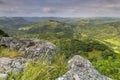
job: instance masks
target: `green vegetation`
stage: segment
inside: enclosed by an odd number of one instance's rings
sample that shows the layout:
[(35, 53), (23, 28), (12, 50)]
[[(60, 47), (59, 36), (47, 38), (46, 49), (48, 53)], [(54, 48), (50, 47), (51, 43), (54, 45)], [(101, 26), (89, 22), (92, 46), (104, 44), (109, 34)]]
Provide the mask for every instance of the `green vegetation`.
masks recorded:
[(24, 20), (24, 18), (18, 17), (11, 17), (13, 18), (5, 17), (0, 17), (0, 29), (4, 31), (8, 34), (10, 35), (8, 36), (14, 35), (12, 34), (21, 33), (16, 29), (22, 26), (24, 26), (32, 24), (32, 22), (27, 22), (29, 21)]
[(110, 55), (109, 58), (106, 60), (98, 60), (94, 62), (92, 62), (93, 64), (100, 73), (109, 77), (113, 79), (114, 80), (120, 80), (120, 55), (118, 55), (116, 59), (112, 59), (112, 58)]
[[(108, 59), (109, 56), (112, 56), (113, 59), (115, 59), (117, 54), (112, 50), (113, 49), (104, 44), (98, 41), (94, 40), (89, 40), (91, 39), (85, 40), (79, 40), (71, 39), (73, 40), (67, 39), (61, 39), (63, 40), (59, 40), (55, 42), (52, 43), (55, 43), (57, 45), (58, 49), (58, 53), (64, 53), (62, 54), (66, 55), (67, 58), (70, 58), (74, 56), (75, 55), (81, 55), (87, 57), (89, 60), (90, 58), (89, 57), (95, 54), (91, 54), (94, 52), (98, 53), (99, 51), (100, 55), (100, 57), (99, 55), (100, 59), (103, 59)], [(97, 59), (99, 59), (98, 57), (95, 56), (95, 57), (93, 56), (91, 59), (93, 59), (93, 58), (94, 57), (94, 60), (96, 58)]]
[(39, 61), (35, 62), (32, 62), (28, 64), (27, 63), (23, 71), (23, 74), (19, 74), (19, 73), (12, 74), (10, 75), (8, 80), (27, 80), (25, 79), (30, 80), (54, 80), (60, 76), (61, 76), (66, 72), (67, 68), (67, 63), (65, 62), (67, 62), (64, 55), (60, 55), (58, 54), (54, 56), (53, 55), (52, 62), (50, 65), (49, 62), (43, 59)]
[(2, 47), (0, 47), (0, 57), (8, 57), (12, 58), (20, 56), (23, 56), (19, 54), (21, 53), (19, 53), (15, 50), (6, 49)]
[(69, 39), (65, 40), (67, 39), (61, 39), (63, 40), (58, 40), (53, 42), (58, 46), (58, 52), (60, 52), (64, 54), (64, 56), (65, 54), (67, 59), (68, 59), (75, 55), (80, 55), (84, 57), (85, 58), (89, 59), (100, 73), (109, 77), (115, 80), (119, 80), (120, 79), (119, 75), (120, 73), (120, 64), (119, 66), (120, 61), (120, 57), (119, 57), (120, 55), (116, 53), (115, 53), (113, 49), (107, 45), (98, 41), (89, 39), (90, 40), (73, 40), (75, 39), (71, 40)]
[[(72, 26), (67, 24), (56, 21), (50, 20), (46, 20), (48, 21), (45, 21), (35, 24), (32, 25), (19, 28), (17, 29), (20, 31), (24, 32), (24, 34), (23, 32), (24, 36), (22, 34), (22, 37), (30, 37), (28, 36), (35, 37), (35, 34), (37, 38), (42, 39), (49, 39), (47, 40), (51, 39), (55, 39), (66, 38), (72, 38), (73, 29)], [(17, 35), (20, 36), (20, 34)]]
[[(5, 32), (7, 32), (11, 34), (11, 35), (15, 37), (26, 38), (34, 38), (46, 40), (52, 42), (57, 45), (57, 56), (59, 53), (59, 58), (55, 59), (54, 60), (51, 65), (46, 62), (39, 62), (33, 63), (31, 62), (28, 66), (30, 67), (26, 67), (22, 75), (18, 74), (17, 73), (10, 76), (10, 80), (14, 77), (12, 76), (16, 76), (15, 80), (20, 80), (18, 79), (25, 80), (25, 78), (28, 78), (30, 80), (35, 80), (36, 78), (40, 78), (43, 80), (53, 80), (57, 77), (62, 75), (66, 70), (66, 61), (75, 55), (80, 55), (90, 60), (98, 71), (102, 74), (107, 76), (115, 80), (120, 80), (120, 33), (120, 19), (118, 18), (80, 18), (82, 19), (76, 18), (49, 18), (49, 20), (48, 20), (45, 18), (40, 19), (38, 18), (23, 18), (28, 21), (20, 21), (21, 23), (16, 24), (16, 27), (15, 25), (13, 26), (17, 28), (9, 27), (11, 29), (6, 28), (6, 25), (4, 24), (0, 24), (0, 29), (6, 30), (6, 29), (10, 30)], [(62, 54), (66, 58), (58, 61), (57, 59), (62, 58)], [(33, 22), (33, 23), (29, 24), (27, 23), (30, 21)], [(13, 24), (18, 23), (16, 22), (12, 22)], [(17, 20), (23, 20), (18, 18), (17, 18)], [(28, 24), (24, 24), (23, 23), (25, 22)], [(7, 21), (7, 19), (3, 20), (6, 21)], [(8, 21), (9, 25), (11, 24)], [(34, 22), (38, 22), (39, 23), (36, 23)], [(61, 65), (64, 64), (65, 66)], [(36, 74), (31, 74), (34, 73)], [(43, 76), (45, 77), (40, 77)], [(59, 64), (59, 68), (58, 66)]]

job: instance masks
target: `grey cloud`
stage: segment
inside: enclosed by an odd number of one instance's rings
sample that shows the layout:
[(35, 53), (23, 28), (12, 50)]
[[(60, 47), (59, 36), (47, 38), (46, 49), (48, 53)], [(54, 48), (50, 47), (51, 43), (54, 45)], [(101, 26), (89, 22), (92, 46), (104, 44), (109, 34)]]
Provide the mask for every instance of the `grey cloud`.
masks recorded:
[[(27, 14), (31, 16), (35, 15), (40, 16), (44, 15), (45, 17), (45, 15), (62, 16), (119, 16), (120, 12), (120, 0), (4, 0), (5, 5), (0, 5), (0, 15), (8, 15), (8, 13), (10, 17), (10, 13), (12, 15), (25, 15)], [(0, 4), (4, 4), (1, 2), (0, 0)]]
[(0, 0), (0, 4), (4, 4), (5, 2), (1, 0)]

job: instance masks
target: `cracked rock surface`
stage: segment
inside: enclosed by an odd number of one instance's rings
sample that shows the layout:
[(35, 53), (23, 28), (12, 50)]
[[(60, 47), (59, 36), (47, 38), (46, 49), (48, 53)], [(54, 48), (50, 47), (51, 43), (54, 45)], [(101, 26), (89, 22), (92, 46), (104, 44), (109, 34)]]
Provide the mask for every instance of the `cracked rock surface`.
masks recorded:
[(96, 69), (95, 70), (91, 63), (87, 60), (83, 58), (80, 56), (77, 55), (75, 56), (70, 60), (68, 62), (68, 71), (61, 77), (60, 77), (57, 79), (55, 80), (113, 80), (109, 78), (100, 74), (99, 73)]

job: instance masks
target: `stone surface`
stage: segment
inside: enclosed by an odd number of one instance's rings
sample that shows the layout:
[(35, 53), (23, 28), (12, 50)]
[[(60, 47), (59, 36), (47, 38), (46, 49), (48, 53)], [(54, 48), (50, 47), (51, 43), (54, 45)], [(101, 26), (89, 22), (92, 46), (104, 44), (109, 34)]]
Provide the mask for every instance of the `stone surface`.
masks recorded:
[(7, 80), (7, 76), (9, 75), (5, 74), (1, 74), (0, 72), (0, 79), (5, 80)]
[(16, 73), (14, 72), (22, 73), (24, 66), (27, 63), (29, 63), (29, 61), (38, 60), (42, 58), (40, 57), (46, 56), (46, 59), (50, 59), (52, 55), (54, 55), (56, 52), (56, 46), (53, 44), (52, 43), (39, 40), (29, 39), (21, 39), (10, 37), (0, 37), (0, 46), (13, 50), (16, 50), (25, 56), (23, 57), (17, 57), (12, 59), (7, 57), (0, 57), (0, 71), (1, 75), (3, 74)]
[(18, 73), (22, 72), (23, 68), (24, 68), (24, 64), (29, 61), (30, 61), (30, 60), (23, 58), (20, 57), (12, 59), (6, 57), (2, 57), (1, 59), (0, 57), (0, 73), (5, 73), (6, 74), (11, 73), (20, 72)]
[(4, 46), (3, 47), (16, 50), (21, 53), (25, 55), (24, 56), (30, 59), (35, 59), (35, 60), (40, 58), (41, 57), (45, 55), (49, 57), (54, 54), (56, 53), (56, 46), (53, 44), (52, 43), (39, 40), (29, 39), (21, 39), (10, 37), (0, 37), (0, 46)]
[(109, 78), (98, 73), (98, 71), (94, 69), (94, 68), (91, 63), (87, 60), (83, 58), (80, 56), (77, 55), (72, 58), (72, 59), (68, 61), (68, 71), (61, 77), (55, 80), (113, 80)]

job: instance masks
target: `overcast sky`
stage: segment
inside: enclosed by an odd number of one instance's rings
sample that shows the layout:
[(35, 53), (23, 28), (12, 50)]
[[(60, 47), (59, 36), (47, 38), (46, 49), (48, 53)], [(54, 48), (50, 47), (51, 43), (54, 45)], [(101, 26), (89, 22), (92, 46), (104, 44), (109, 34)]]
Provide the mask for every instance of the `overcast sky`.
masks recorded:
[(49, 17), (120, 17), (120, 0), (0, 0), (0, 16), (13, 16), (11, 17), (19, 16), (34, 17), (32, 16), (40, 17), (44, 16)]

